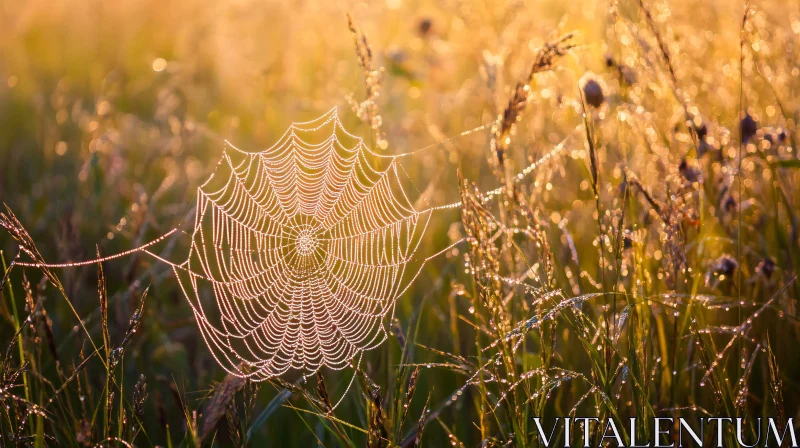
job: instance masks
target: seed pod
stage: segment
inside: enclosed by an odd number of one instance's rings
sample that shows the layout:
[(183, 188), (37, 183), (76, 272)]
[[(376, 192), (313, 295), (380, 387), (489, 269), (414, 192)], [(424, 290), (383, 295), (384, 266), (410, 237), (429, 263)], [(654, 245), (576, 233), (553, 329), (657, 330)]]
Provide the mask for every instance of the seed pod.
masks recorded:
[(756, 272), (764, 276), (768, 280), (770, 279), (776, 267), (775, 261), (770, 257), (765, 257), (759, 264), (756, 268)]
[(679, 168), (679, 173), (689, 182), (698, 182), (700, 178), (700, 173), (698, 169), (688, 163), (685, 158), (680, 161)]
[(421, 19), (418, 23), (418, 31), (421, 36), (428, 36), (432, 28), (433, 24), (432, 19), (426, 17)]
[(616, 66), (616, 62), (614, 61), (613, 57), (610, 53), (606, 53), (604, 56), (605, 62), (607, 68), (612, 68)]
[(718, 273), (731, 277), (735, 271), (738, 267), (738, 262), (734, 258), (726, 254), (721, 256), (714, 262), (713, 266), (713, 270)]
[(600, 107), (605, 100), (604, 90), (601, 84), (590, 74), (586, 74), (582, 80), (581, 84), (583, 93), (586, 103), (596, 108)]
[(755, 135), (758, 130), (758, 125), (756, 121), (749, 113), (745, 113), (744, 117), (740, 120), (741, 139), (743, 143), (747, 142)]

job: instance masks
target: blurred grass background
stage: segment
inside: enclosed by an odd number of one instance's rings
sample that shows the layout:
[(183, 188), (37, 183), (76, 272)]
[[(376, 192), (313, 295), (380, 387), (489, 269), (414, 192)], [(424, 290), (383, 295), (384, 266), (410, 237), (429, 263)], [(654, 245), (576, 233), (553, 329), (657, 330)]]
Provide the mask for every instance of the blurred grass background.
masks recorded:
[[(653, 2), (648, 8), (676, 72), (678, 95), (660, 54), (659, 42), (637, 2), (584, 1), (434, 2), (391, 0), (384, 2), (164, 1), (4, 1), (0, 15), (0, 199), (13, 210), (50, 263), (93, 258), (95, 243), (104, 255), (138, 246), (180, 224), (194, 204), (195, 189), (206, 179), (221, 154), (224, 139), (251, 151), (270, 146), (292, 122), (312, 119), (336, 105), (347, 128), (366, 137), (372, 132), (349, 108), (347, 94), (363, 101), (364, 83), (345, 13), (365, 32), (383, 75), (378, 105), (388, 153), (402, 153), (431, 145), (487, 123), (488, 128), (432, 146), (403, 164), (418, 189), (433, 206), (461, 200), (456, 171), (486, 191), (500, 185), (494, 152), (490, 151), (491, 125), (504, 110), (517, 80), (525, 78), (537, 50), (556, 35), (575, 30), (577, 47), (531, 83), (530, 105), (516, 125), (506, 157), (508, 172), (517, 172), (567, 138), (567, 150), (527, 178), (525, 193), (552, 250), (555, 286), (572, 296), (605, 290), (606, 282), (642, 298), (669, 292), (741, 299), (761, 305), (791, 278), (798, 260), (795, 128), (798, 112), (800, 3), (769, 1), (754, 3), (748, 24), (742, 29), (744, 4), (722, 0)], [(225, 378), (204, 345), (170, 268), (141, 254), (106, 263), (110, 335), (121, 339), (145, 286), (151, 285), (140, 330), (127, 350), (120, 375), (128, 391), (143, 373), (150, 396), (137, 446), (181, 441), (214, 381)], [(474, 306), (456, 293), (472, 280), (464, 270), (463, 247), (431, 262), (409, 292), (398, 300), (396, 316), (402, 328), (420, 328), (412, 340), (436, 349), (472, 359), (476, 354), (474, 329), (466, 323)], [(39, 351), (36, 371), (51, 379), (70, 369), (89, 347), (72, 311), (53, 290), (42, 292), (57, 351)], [(780, 363), (786, 403), (798, 401), (796, 285), (791, 285), (757, 338), (762, 343), (771, 329), (772, 347)], [(670, 283), (672, 234), (642, 198), (629, 221), (619, 225), (624, 170), (636, 173), (644, 189), (663, 205), (691, 196), (681, 207), (680, 246), (691, 272)], [(313, 417), (283, 407), (252, 431), (252, 445), (337, 445)], [(484, 433), (471, 424), (485, 411), (464, 399), (446, 408), (426, 431), (426, 445), (480, 444)], [(609, 212), (598, 218), (583, 130), (580, 80), (589, 73), (602, 85), (603, 104), (590, 112), (599, 145), (600, 197)], [(91, 334), (100, 335), (96, 268), (86, 267), (56, 272)], [(598, 220), (608, 236), (622, 225), (639, 254), (626, 257), (617, 283), (597, 270), (610, 239), (598, 239)], [(464, 235), (459, 209), (435, 215), (422, 248), (432, 253)], [(394, 339), (367, 355), (364, 369), (380, 384), (392, 384), (402, 352)], [(438, 404), (469, 378), (446, 369), (424, 369), (416, 386)], [(742, 162), (744, 198), (739, 196), (730, 171), (739, 163), (740, 111), (746, 109), (758, 124)], [(694, 375), (672, 395), (660, 389), (649, 400), (663, 408), (704, 402)], [(14, 287), (20, 311), (24, 306), (20, 268), (2, 292), (3, 341), (15, 334), (9, 291)], [(659, 311), (656, 348), (667, 358), (687, 335), (669, 332), (670, 317)], [(351, 391), (336, 416), (359, 426), (369, 426), (359, 395)], [(577, 371), (586, 366), (585, 351), (565, 333), (557, 357)], [(734, 254), (746, 290), (737, 290), (731, 279), (707, 282), (704, 275), (733, 274), (717, 264), (723, 254)], [(708, 128), (707, 148), (683, 122), (685, 111), (677, 95)], [(158, 247), (165, 259), (182, 262), (188, 246), (188, 236)], [(712, 325), (738, 324), (735, 305), (708, 310)], [(549, 411), (566, 411), (584, 392), (569, 389)], [(254, 412), (260, 412), (278, 390), (268, 383), (258, 393)], [(328, 387), (337, 399), (349, 380), (348, 374), (331, 374)], [(7, 263), (17, 254), (17, 243), (2, 234), (0, 242)], [(442, 361), (436, 353), (416, 348), (414, 363)], [(758, 265), (772, 259), (776, 275), (758, 277)], [(416, 421), (424, 403), (421, 392), (413, 403), (410, 420)], [(67, 432), (86, 433), (86, 421), (76, 417)], [(763, 415), (766, 403), (751, 402), (750, 415)], [(97, 378), (87, 377), (85, 388), (97, 387)], [(41, 275), (25, 269), (34, 286)], [(764, 369), (756, 382), (770, 379)], [(688, 369), (696, 360), (684, 354)], [(737, 252), (739, 234), (745, 248)]]

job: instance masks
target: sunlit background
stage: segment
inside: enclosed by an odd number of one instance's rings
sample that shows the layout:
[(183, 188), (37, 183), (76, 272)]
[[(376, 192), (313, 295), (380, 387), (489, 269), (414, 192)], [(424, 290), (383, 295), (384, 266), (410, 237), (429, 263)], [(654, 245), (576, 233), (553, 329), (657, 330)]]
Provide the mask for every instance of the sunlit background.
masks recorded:
[[(406, 1), (367, 2), (305, 1), (127, 1), (4, 0), (0, 17), (0, 199), (16, 214), (47, 261), (81, 260), (131, 249), (183, 224), (195, 203), (195, 192), (219, 160), (225, 139), (253, 152), (271, 146), (291, 123), (311, 119), (337, 106), (344, 125), (387, 155), (425, 148), (403, 162), (411, 196), (434, 206), (460, 201), (459, 174), (485, 192), (494, 189), (563, 142), (565, 147), (526, 176), (518, 188), (552, 252), (552, 285), (569, 297), (609, 290), (641, 298), (670, 292), (690, 298), (705, 294), (733, 305), (705, 309), (708, 325), (737, 325), (789, 283), (800, 260), (796, 211), (800, 208), (795, 137), (800, 81), (800, 2), (754, 1), (743, 28), (745, 5), (737, 1), (645, 1), (649, 19), (638, 1)], [(204, 345), (170, 268), (142, 253), (107, 263), (110, 338), (118, 345), (145, 286), (151, 285), (140, 329), (128, 347), (118, 374), (128, 401), (139, 376), (145, 374), (148, 394), (137, 446), (177, 444), (193, 431), (203, 433), (216, 383), (226, 378)], [(419, 343), (405, 363), (456, 362), (438, 351), (479, 363), (476, 333), (491, 333), (489, 320), (477, 321), (471, 268), (463, 244), (432, 260), (397, 305), (396, 317), (404, 343)], [(504, 444), (513, 428), (504, 428), (469, 387), (455, 404), (446, 402), (473, 374), (446, 368), (422, 369), (405, 426), (389, 430), (413, 435), (427, 395), (437, 416), (424, 429), (425, 446), (491, 443)], [(638, 330), (652, 338), (652, 384), (645, 395), (623, 392), (614, 399), (626, 410), (626, 395), (662, 410), (693, 405), (712, 406), (717, 396), (700, 386), (709, 355), (691, 351), (690, 332), (670, 310), (660, 309)], [(23, 334), (34, 374), (49, 379), (30, 388), (45, 402), (93, 349), (66, 300), (51, 287), (42, 291), (45, 323)], [(242, 425), (254, 447), (277, 439), (282, 444), (338, 446), (343, 441), (313, 414), (267, 404), (283, 386), (264, 382), (254, 399), (251, 418)], [(793, 347), (798, 341), (794, 283), (772, 303), (752, 346), (732, 351), (730, 383), (737, 383), (737, 361), (766, 346), (768, 329), (784, 382), (787, 417), (797, 412), (799, 364)], [(98, 361), (61, 395), (63, 402), (41, 423), (44, 432), (68, 444), (93, 444), (103, 439), (93, 427), (106, 373)], [(571, 31), (573, 49), (531, 80), (527, 105), (510, 132), (502, 169), (492, 145), (494, 126), (519, 82), (525, 84), (539, 48)], [(95, 266), (55, 271), (90, 334), (101, 341)], [(395, 337), (365, 357), (363, 368), (385, 393), (393, 388), (402, 350)], [(0, 333), (4, 342), (14, 338), (15, 322), (27, 316), (21, 269), (15, 269), (2, 294)], [(434, 215), (421, 250), (428, 256), (466, 235), (458, 208)], [(590, 369), (590, 361), (571, 330), (553, 327), (556, 364), (578, 371)], [(335, 415), (358, 428), (370, 428), (372, 415), (357, 380)], [(367, 40), (380, 78), (378, 95), (370, 99), (347, 16)], [(758, 416), (768, 408), (769, 358), (761, 352), (752, 373), (760, 398), (747, 399), (740, 412)], [(588, 389), (564, 385), (546, 407), (550, 415), (565, 415)], [(184, 261), (189, 237), (179, 235), (156, 248), (163, 258)], [(234, 426), (223, 417), (204, 443), (229, 446)], [(331, 398), (340, 398), (352, 373), (325, 373)], [(522, 366), (541, 365), (539, 339), (533, 338), (517, 361)], [(0, 242), (6, 264), (18, 254), (17, 243), (2, 232)], [(537, 310), (524, 304), (511, 320), (521, 323)], [(530, 295), (511, 287), (511, 302), (532, 303)], [(359, 116), (353, 106), (367, 100), (375, 114)], [(593, 184), (592, 156), (598, 168), (599, 215)], [(42, 276), (34, 269), (24, 270), (34, 289)], [(345, 427), (354, 442), (363, 445), (367, 435)], [(578, 415), (588, 415), (599, 404), (587, 399)], [(722, 352), (728, 334), (722, 331), (714, 349)], [(295, 394), (287, 406), (309, 407)], [(586, 126), (593, 130), (594, 145), (587, 144)], [(533, 270), (545, 271), (538, 254)], [(120, 419), (118, 395), (112, 420)], [(589, 314), (597, 324), (605, 311)]]

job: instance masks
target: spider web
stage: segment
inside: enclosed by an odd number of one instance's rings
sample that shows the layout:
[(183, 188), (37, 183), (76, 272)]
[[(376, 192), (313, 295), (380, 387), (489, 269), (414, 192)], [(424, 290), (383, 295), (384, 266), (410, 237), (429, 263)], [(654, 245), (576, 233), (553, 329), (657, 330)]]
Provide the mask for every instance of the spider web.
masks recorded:
[[(188, 260), (173, 267), (207, 345), (221, 367), (233, 374), (263, 381), (294, 369), (308, 375), (325, 366), (334, 369), (344, 369), (357, 354), (375, 347), (386, 339), (385, 316), (393, 314), (395, 302), (421, 271), (410, 267), (430, 219), (430, 209), (418, 213), (403, 189), (395, 157), (373, 153), (361, 139), (345, 132), (334, 108), (317, 120), (292, 125), (275, 145), (259, 153), (247, 153), (226, 142), (226, 148), (212, 176), (198, 188), (196, 216)], [(213, 304), (203, 298), (202, 284), (209, 284), (214, 294)]]

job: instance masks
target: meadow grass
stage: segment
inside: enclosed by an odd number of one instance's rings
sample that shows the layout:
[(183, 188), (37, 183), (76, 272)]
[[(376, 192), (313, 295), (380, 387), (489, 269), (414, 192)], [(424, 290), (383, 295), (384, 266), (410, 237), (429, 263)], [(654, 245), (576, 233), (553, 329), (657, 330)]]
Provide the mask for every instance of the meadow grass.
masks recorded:
[[(796, 266), (800, 265), (797, 137), (800, 16), (797, 2), (732, 3), (728, 2), (553, 2), (329, 4), (230, 3), (130, 1), (122, 5), (33, 0), (5, 7), (0, 42), (0, 199), (7, 204), (0, 217), (3, 278), (0, 284), (0, 339), (5, 347), (0, 378), (0, 446), (264, 446), (271, 443), (304, 446), (541, 446), (532, 417), (595, 416), (601, 418), (743, 416), (748, 440), (755, 440), (758, 417), (797, 418), (800, 411)], [(419, 150), (404, 166), (419, 204), (461, 204), (436, 216), (422, 244), (431, 253), (464, 239), (427, 265), (386, 324), (393, 336), (351, 370), (321, 372), (307, 380), (293, 375), (258, 384), (225, 374), (207, 351), (170, 268), (139, 253), (95, 266), (66, 269), (29, 268), (16, 263), (86, 259), (131, 249), (184, 224), (193, 209), (195, 188), (210, 174), (226, 137), (241, 147), (268, 147), (289, 123), (318, 115), (338, 104), (343, 122), (387, 155)], [(158, 256), (176, 261), (186, 254), (188, 236), (179, 235), (155, 247)], [(591, 430), (592, 446), (602, 443), (602, 427)], [(652, 439), (652, 426), (641, 425), (638, 437)], [(727, 431), (725, 446), (736, 446), (734, 431)]]

